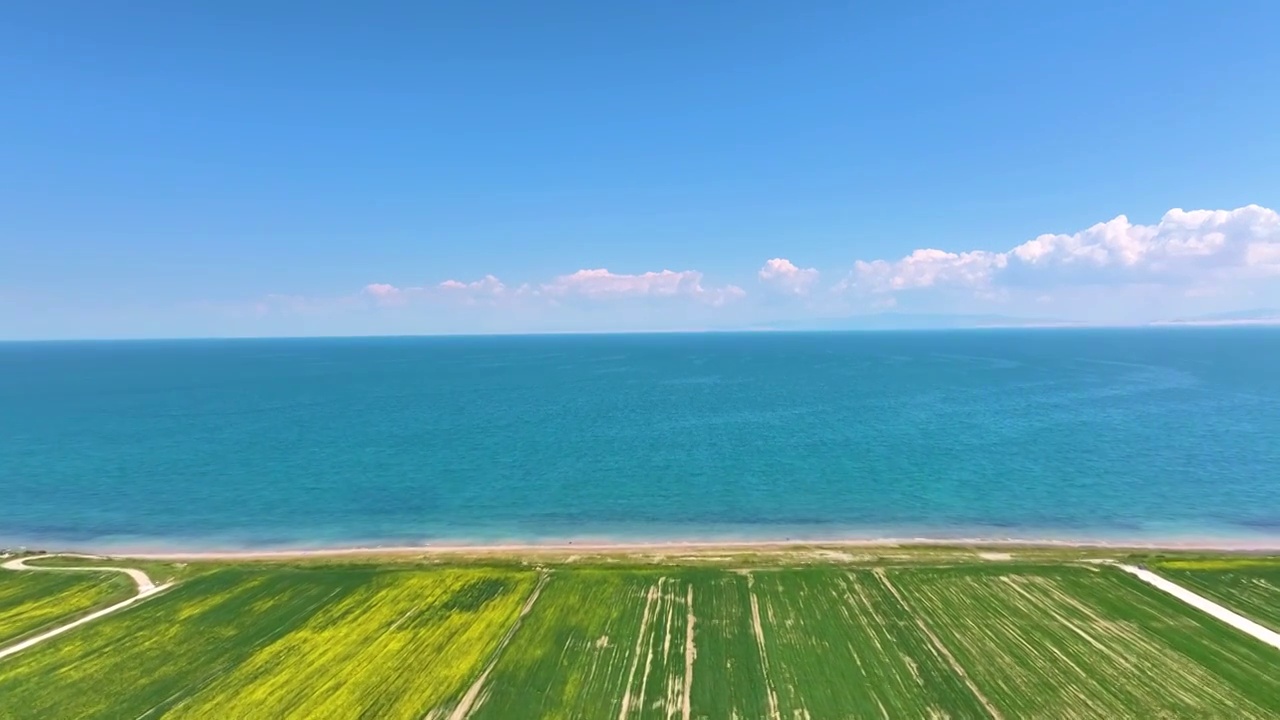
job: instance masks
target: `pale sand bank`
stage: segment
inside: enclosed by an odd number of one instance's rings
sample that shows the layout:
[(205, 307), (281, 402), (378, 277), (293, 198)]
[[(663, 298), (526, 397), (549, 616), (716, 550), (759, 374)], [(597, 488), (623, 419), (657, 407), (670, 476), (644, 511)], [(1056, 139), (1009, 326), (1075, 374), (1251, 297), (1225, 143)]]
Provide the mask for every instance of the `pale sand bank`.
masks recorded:
[(862, 548), (869, 549), (930, 547), (977, 550), (982, 548), (1044, 550), (1092, 549), (1114, 551), (1193, 551), (1259, 553), (1280, 552), (1280, 537), (1231, 540), (1216, 538), (1184, 538), (1129, 540), (1068, 540), (1048, 539), (936, 538), (897, 538), (833, 540), (752, 540), (728, 541), (706, 540), (613, 541), (592, 540), (509, 543), (485, 543), (443, 542), (419, 545), (405, 545), (259, 549), (162, 550), (152, 546), (145, 548), (114, 547), (97, 549), (95, 554), (151, 560), (251, 560), (394, 556), (451, 555), (490, 555), (501, 556), (524, 555), (674, 553), (705, 553), (728, 552), (734, 554), (799, 550)]

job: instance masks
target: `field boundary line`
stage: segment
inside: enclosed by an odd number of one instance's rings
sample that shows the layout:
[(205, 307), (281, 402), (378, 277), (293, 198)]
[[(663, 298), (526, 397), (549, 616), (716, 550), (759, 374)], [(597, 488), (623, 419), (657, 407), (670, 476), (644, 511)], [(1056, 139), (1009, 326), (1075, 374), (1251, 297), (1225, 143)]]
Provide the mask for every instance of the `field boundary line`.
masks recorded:
[(685, 648), (685, 666), (684, 683), (682, 688), (681, 715), (682, 720), (691, 720), (691, 690), (693, 679), (694, 664), (696, 656), (696, 648), (694, 635), (695, 629), (695, 619), (693, 601), (694, 596), (692, 581), (687, 587), (687, 610)]
[(1215, 618), (1275, 648), (1280, 650), (1280, 634), (1216, 602), (1196, 593), (1153, 572), (1139, 567), (1118, 563), (1116, 567), (1150, 585)]
[(0, 660), (56, 637), (76, 628), (124, 609), (147, 599), (173, 586), (174, 582), (157, 585), (143, 571), (133, 568), (98, 566), (55, 567), (33, 566), (26, 564), (28, 560), (46, 557), (66, 557), (92, 559), (102, 559), (95, 556), (69, 554), (60, 554), (20, 557), (3, 563), (0, 568), (11, 571), (58, 572), (116, 572), (128, 575), (134, 581), (138, 592), (132, 597), (96, 611), (75, 620), (53, 628), (0, 649)]
[(926, 636), (935, 649), (947, 662), (992, 717), (996, 720), (1002, 720), (1002, 715), (977, 687), (958, 662), (941, 641), (926, 624), (917, 612), (912, 609), (900, 594), (896, 587), (891, 582), (882, 568), (876, 568), (873, 573), (906, 611), (913, 617), (915, 623)]
[(464, 720), (469, 717), (483, 689), (488, 676), (496, 666), (500, 659), (503, 651), (517, 632), (523, 620), (532, 609), (541, 592), (551, 577), (549, 572), (544, 572), (512, 625), (506, 632), (493, 652), (492, 656), (481, 673), (472, 684), (449, 716), (447, 720)]

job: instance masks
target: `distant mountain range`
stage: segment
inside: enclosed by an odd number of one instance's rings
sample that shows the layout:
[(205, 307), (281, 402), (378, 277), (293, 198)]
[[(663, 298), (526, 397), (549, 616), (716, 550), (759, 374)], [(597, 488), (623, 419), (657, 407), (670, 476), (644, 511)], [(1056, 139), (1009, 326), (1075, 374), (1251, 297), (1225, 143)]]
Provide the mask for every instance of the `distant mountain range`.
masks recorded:
[(1161, 321), (1151, 324), (1168, 325), (1184, 324), (1189, 325), (1261, 325), (1280, 324), (1280, 309), (1270, 308), (1253, 309), (1216, 313)]
[[(745, 329), (753, 330), (804, 331), (955, 329), (1060, 327), (1088, 327), (1091, 323), (1044, 317), (1017, 317), (995, 314), (940, 314), (885, 312), (852, 315), (832, 318), (810, 318), (757, 324)], [(1280, 325), (1280, 309), (1268, 308), (1252, 309), (1217, 313), (1130, 324), (1159, 326), (1182, 325)]]

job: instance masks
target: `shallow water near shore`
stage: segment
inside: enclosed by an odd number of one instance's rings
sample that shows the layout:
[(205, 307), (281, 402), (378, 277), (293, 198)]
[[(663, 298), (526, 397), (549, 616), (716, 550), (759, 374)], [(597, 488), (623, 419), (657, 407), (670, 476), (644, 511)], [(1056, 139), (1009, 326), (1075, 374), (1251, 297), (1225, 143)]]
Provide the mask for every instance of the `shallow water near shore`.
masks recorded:
[(907, 332), (236, 340), (0, 344), (0, 542), (43, 546), (227, 548), (559, 540), (825, 539), (895, 537), (1137, 540), (1189, 539), (1268, 543), (1280, 539), (1280, 328), (1165, 328), (1092, 330), (1062, 329)]

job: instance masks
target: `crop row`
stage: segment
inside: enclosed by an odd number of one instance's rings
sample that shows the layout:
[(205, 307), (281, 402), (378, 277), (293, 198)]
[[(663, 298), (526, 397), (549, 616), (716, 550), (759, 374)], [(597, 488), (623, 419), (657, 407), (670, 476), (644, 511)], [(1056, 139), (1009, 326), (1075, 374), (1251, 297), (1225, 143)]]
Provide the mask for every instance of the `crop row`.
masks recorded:
[(648, 573), (587, 570), (555, 574), (513, 640), (500, 656), (473, 717), (480, 718), (545, 717), (654, 717), (654, 706), (682, 695), (683, 664), (686, 586), (675, 579)]
[(801, 569), (744, 573), (678, 570), (666, 572), (560, 571), (487, 680), (476, 717), (810, 718), (852, 715), (894, 717), (1270, 717), (1280, 710), (1280, 661), (1271, 649), (1107, 567), (977, 567), (882, 570)]
[(280, 717), (659, 718), (988, 717), (1275, 717), (1280, 711), (1280, 656), (1271, 648), (1111, 568), (1008, 564), (880, 569), (803, 568), (758, 570), (563, 568), (543, 574), (530, 570), (447, 567), (406, 571), (368, 567), (228, 568), (192, 578), (159, 597), (0, 663), (0, 717)]
[(874, 571), (807, 571), (791, 573), (759, 573), (747, 582), (758, 606), (757, 632), (763, 635), (767, 690), (778, 698), (769, 713), (775, 717), (829, 717), (845, 715), (892, 717), (977, 717), (983, 712), (980, 700), (968, 689), (943, 652), (930, 644), (927, 634)]
[(1280, 709), (1280, 659), (1274, 650), (1185, 605), (1110, 568), (1059, 567), (1027, 572), (964, 568), (891, 572), (885, 576), (954, 658), (987, 703), (1008, 717), (1274, 717)]

